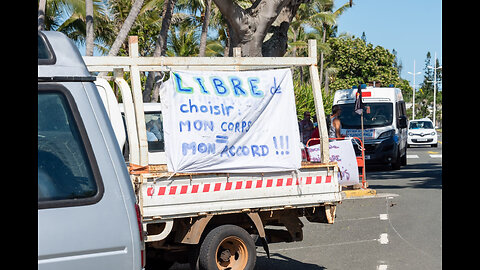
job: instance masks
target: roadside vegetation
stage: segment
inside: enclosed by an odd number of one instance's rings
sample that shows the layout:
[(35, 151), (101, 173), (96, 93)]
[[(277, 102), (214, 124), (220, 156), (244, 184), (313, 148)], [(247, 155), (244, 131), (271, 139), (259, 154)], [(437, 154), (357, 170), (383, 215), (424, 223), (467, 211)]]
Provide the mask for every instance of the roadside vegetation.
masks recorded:
[[(318, 64), (325, 109), (328, 115), (331, 111), (334, 91), (363, 83), (385, 86), (392, 84), (400, 88), (407, 103), (412, 101), (412, 87), (406, 79), (399, 77), (403, 65), (397, 60), (395, 48), (391, 51), (380, 46), (369, 43), (365, 33), (360, 37), (337, 32), (337, 19), (341, 16), (348, 16), (348, 9), (355, 8), (353, 1), (341, 0), (249, 0), (57, 0), (39, 0), (39, 29), (58, 31), (65, 33), (88, 55), (116, 55), (123, 56), (128, 54), (128, 35), (137, 35), (139, 42), (139, 52), (141, 56), (232, 56), (233, 47), (242, 47), (242, 56), (307, 56), (307, 39), (316, 39), (318, 46)], [(426, 67), (433, 65), (430, 52), (426, 53), (424, 77), (416, 92), (416, 118), (432, 117), (433, 95), (433, 70)], [(300, 119), (304, 111), (315, 111), (308, 70), (304, 67), (293, 68), (295, 92), (297, 99), (297, 112)], [(159, 74), (147, 72), (141, 76), (144, 89), (144, 101), (158, 100), (155, 89), (155, 77)], [(438, 85), (441, 80), (441, 68), (437, 71), (437, 122), (441, 123), (442, 113), (442, 94), (438, 89)], [(407, 112), (410, 119), (412, 111), (411, 107)]]

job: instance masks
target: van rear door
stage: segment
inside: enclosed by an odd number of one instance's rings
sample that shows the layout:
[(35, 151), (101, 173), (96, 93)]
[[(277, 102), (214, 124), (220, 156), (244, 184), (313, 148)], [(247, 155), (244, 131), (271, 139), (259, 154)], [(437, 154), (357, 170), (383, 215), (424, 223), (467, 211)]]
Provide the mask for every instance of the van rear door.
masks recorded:
[[(132, 239), (139, 240), (139, 235), (133, 235), (135, 224), (131, 224), (121, 190), (116, 179), (115, 168), (104, 158), (98, 158), (93, 149), (98, 143), (91, 140), (90, 128), (85, 125), (78, 108), (76, 101), (66, 87), (53, 84), (39, 84), (38, 101), (38, 269), (134, 269), (134, 263), (140, 268), (140, 262), (135, 263), (133, 254), (140, 251), (134, 247)], [(71, 85), (67, 86), (74, 91), (83, 91), (81, 83), (76, 83), (76, 86)], [(131, 206), (134, 210), (134, 201)]]

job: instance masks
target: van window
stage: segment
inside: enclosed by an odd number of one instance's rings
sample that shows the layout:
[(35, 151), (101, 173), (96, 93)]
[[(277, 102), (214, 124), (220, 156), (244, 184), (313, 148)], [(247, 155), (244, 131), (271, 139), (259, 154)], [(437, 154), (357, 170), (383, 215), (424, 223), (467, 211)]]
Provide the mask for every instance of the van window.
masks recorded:
[(397, 117), (402, 116), (406, 116), (406, 109), (405, 102), (403, 101), (398, 101), (396, 104), (396, 109)]
[(165, 151), (164, 144), (163, 120), (161, 112), (145, 112), (145, 118), (147, 135), (148, 147), (148, 152), (160, 152)]
[[(393, 103), (372, 103), (364, 103), (364, 112), (363, 116), (364, 120), (364, 128), (371, 128), (387, 126), (392, 124), (393, 118)], [(339, 118), (341, 122), (342, 128), (351, 129), (361, 129), (361, 116), (354, 112), (354, 103), (350, 103), (348, 104), (338, 104), (342, 108), (342, 112)]]
[(81, 203), (81, 199), (90, 198), (98, 194), (99, 189), (95, 180), (85, 147), (76, 122), (71, 109), (66, 98), (62, 92), (52, 91), (38, 91), (38, 98), (38, 197), (39, 207), (42, 202), (67, 202), (61, 206), (72, 205), (67, 201), (76, 201), (74, 205)]

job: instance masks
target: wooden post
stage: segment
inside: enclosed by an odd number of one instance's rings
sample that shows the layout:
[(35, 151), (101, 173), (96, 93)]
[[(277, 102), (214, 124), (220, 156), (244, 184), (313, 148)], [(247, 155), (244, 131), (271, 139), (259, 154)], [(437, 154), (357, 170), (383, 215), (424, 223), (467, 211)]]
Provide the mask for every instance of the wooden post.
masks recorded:
[[(148, 144), (147, 140), (145, 119), (144, 115), (143, 100), (140, 77), (140, 71), (137, 64), (133, 60), (130, 66), (130, 75), (132, 87), (132, 93), (135, 112), (139, 143), (140, 151), (140, 159), (138, 165), (143, 166), (148, 166)], [(129, 44), (129, 54), (130, 58), (139, 58), (138, 47), (138, 36), (129, 36), (128, 42)]]
[[(241, 47), (234, 47), (233, 50), (233, 57), (241, 57)], [(238, 66), (235, 66), (234, 70), (237, 71), (241, 70), (240, 69), (240, 66), (236, 65)]]
[[(318, 125), (320, 138), (321, 150), (322, 155), (321, 158), (323, 163), (327, 163), (330, 161), (329, 156), (329, 144), (325, 113), (324, 109), (321, 89), (318, 71), (317, 64), (310, 64), (309, 68), (315, 107)], [(310, 39), (308, 42), (308, 56), (311, 58), (317, 59), (317, 47), (316, 40)]]

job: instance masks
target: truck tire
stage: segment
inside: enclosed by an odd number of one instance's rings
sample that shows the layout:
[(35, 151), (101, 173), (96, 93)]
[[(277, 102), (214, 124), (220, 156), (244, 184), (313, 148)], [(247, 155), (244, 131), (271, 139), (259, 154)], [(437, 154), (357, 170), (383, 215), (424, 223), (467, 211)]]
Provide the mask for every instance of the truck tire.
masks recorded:
[(401, 166), (401, 156), (399, 146), (397, 149), (397, 156), (395, 162), (391, 163), (391, 166), (393, 170), (399, 170)]
[(198, 261), (198, 267), (202, 270), (221, 270), (225, 269), (236, 270), (250, 270), (254, 269), (256, 261), (256, 248), (253, 240), (249, 233), (242, 228), (234, 225), (222, 225), (215, 228), (208, 233), (200, 246)]
[(402, 155), (401, 160), (401, 164), (402, 166), (406, 166), (407, 164), (407, 150), (405, 147), (404, 155)]

